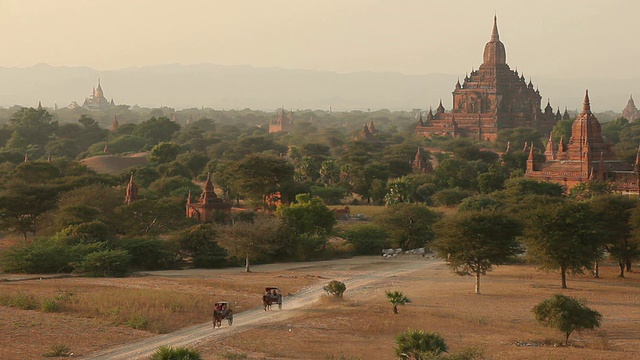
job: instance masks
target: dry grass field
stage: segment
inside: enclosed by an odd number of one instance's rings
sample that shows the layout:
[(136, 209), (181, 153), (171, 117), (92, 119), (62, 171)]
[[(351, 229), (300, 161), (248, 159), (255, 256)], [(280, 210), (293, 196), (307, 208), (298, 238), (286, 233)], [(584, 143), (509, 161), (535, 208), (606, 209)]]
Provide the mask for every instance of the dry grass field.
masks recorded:
[[(472, 347), (480, 349), (487, 359), (635, 359), (640, 357), (640, 276), (632, 272), (627, 279), (617, 279), (614, 266), (604, 268), (601, 280), (585, 276), (571, 277), (569, 287), (563, 294), (586, 299), (587, 305), (603, 314), (602, 327), (598, 330), (572, 334), (569, 347), (561, 346), (562, 334), (535, 323), (531, 310), (536, 303), (560, 291), (559, 275), (542, 273), (529, 266), (506, 266), (498, 268), (483, 279), (483, 295), (473, 293), (473, 279), (454, 276), (446, 266), (442, 265), (436, 270), (425, 273), (418, 272), (401, 278), (390, 278), (368, 289), (352, 293), (347, 289), (344, 302), (322, 301), (312, 308), (301, 311), (294, 321), (266, 325), (223, 340), (199, 346), (206, 359), (226, 359), (238, 354), (257, 359), (338, 359), (341, 354), (358, 359), (394, 359), (394, 336), (409, 328), (437, 332), (444, 337), (452, 352)], [(398, 315), (393, 315), (384, 295), (384, 290), (401, 290), (413, 301), (400, 309)]]
[[(283, 320), (248, 327), (229, 336), (195, 345), (205, 359), (338, 359), (341, 353), (348, 359), (394, 359), (394, 336), (409, 328), (437, 332), (444, 337), (452, 352), (472, 347), (480, 349), (487, 359), (640, 359), (640, 274), (630, 273), (626, 279), (618, 279), (613, 265), (603, 266), (601, 280), (585, 276), (569, 277), (569, 289), (561, 292), (559, 275), (540, 272), (527, 265), (502, 266), (482, 278), (483, 295), (474, 295), (472, 278), (457, 277), (443, 263), (432, 270), (385, 278), (363, 288), (346, 292), (344, 301), (337, 302), (324, 298), (304, 309), (286, 310), (295, 313)], [(71, 278), (0, 282), (0, 297), (24, 294), (33, 297), (38, 305), (36, 310), (23, 310), (13, 307), (0, 306), (0, 347), (3, 359), (38, 359), (54, 344), (67, 344), (79, 358), (95, 351), (190, 325), (209, 321), (212, 301), (233, 298), (237, 312), (260, 305), (255, 294), (260, 294), (265, 284), (275, 284), (288, 293), (293, 293), (311, 284), (324, 283), (333, 278), (341, 279), (379, 265), (381, 258), (367, 257), (357, 267), (321, 263), (288, 267), (266, 266), (248, 275), (235, 269), (157, 273), (153, 276), (112, 279)], [(586, 304), (604, 315), (600, 330), (572, 334), (569, 347), (557, 345), (563, 338), (560, 333), (540, 326), (534, 320), (531, 309), (535, 304), (557, 292), (587, 300)], [(412, 301), (393, 315), (384, 294), (385, 290), (402, 290)], [(61, 299), (61, 313), (42, 312), (42, 299)], [(411, 260), (394, 259), (385, 261), (427, 261), (415, 258)]]

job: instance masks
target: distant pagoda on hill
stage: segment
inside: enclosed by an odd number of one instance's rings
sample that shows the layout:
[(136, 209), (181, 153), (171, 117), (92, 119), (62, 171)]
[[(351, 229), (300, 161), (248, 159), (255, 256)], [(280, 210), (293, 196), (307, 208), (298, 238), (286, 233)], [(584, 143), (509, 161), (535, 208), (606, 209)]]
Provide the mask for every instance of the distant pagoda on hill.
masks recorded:
[(622, 117), (626, 118), (629, 122), (631, 122), (639, 118), (640, 118), (640, 113), (638, 109), (637, 109), (633, 99), (632, 95), (631, 95), (626, 106), (623, 110), (622, 113)]
[(97, 86), (98, 87), (94, 87), (90, 96), (85, 99), (82, 107), (92, 111), (99, 111), (108, 109), (115, 106), (113, 99), (109, 101), (105, 98), (104, 93), (101, 87), (100, 80), (99, 78)]

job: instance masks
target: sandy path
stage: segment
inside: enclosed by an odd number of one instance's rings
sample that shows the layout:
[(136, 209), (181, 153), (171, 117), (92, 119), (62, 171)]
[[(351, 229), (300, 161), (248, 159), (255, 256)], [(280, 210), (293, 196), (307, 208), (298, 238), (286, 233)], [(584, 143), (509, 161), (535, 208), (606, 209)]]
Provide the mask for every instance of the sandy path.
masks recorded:
[[(158, 347), (166, 345), (175, 347), (192, 346), (214, 338), (223, 338), (272, 321), (279, 321), (294, 317), (300, 313), (295, 309), (302, 309), (317, 301), (320, 295), (324, 293), (322, 288), (325, 283), (308, 287), (298, 293), (284, 298), (282, 311), (276, 310), (265, 312), (260, 306), (234, 315), (234, 321), (233, 326), (228, 326), (224, 320), (221, 328), (213, 329), (211, 322), (197, 325), (174, 332), (115, 347), (83, 358), (99, 360), (118, 359), (143, 359), (149, 357)], [(372, 270), (360, 275), (341, 278), (336, 276), (336, 279), (344, 282), (347, 286), (347, 291), (353, 291), (401, 274), (434, 268), (442, 264), (441, 261), (416, 259), (407, 261), (401, 260), (390, 260), (385, 267)], [(337, 261), (335, 266), (339, 266), (341, 262)]]

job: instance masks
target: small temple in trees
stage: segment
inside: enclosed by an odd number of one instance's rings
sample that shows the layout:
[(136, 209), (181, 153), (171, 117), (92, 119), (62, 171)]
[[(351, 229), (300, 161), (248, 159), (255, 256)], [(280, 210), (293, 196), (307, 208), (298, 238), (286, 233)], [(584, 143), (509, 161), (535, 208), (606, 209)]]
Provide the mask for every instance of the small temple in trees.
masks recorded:
[(293, 112), (291, 111), (287, 114), (285, 113), (284, 106), (277, 116), (269, 122), (269, 126), (268, 133), (284, 132), (288, 132), (292, 129), (294, 125), (293, 120)]
[(519, 75), (517, 70), (511, 70), (506, 61), (506, 52), (504, 44), (499, 39), (496, 16), (494, 19), (493, 28), (489, 42), (484, 46), (483, 61), (478, 70), (472, 70), (470, 74), (466, 75), (463, 82), (458, 81), (453, 92), (453, 109), (447, 113), (441, 101), (435, 112), (430, 109), (425, 119), (421, 114), (415, 132), (426, 137), (440, 136), (455, 137), (468, 137), (483, 141), (495, 141), (499, 130), (522, 127), (534, 128), (544, 134), (549, 134), (561, 116), (559, 109), (555, 115), (549, 101), (543, 112), (541, 108), (541, 95), (531, 81), (526, 81), (524, 75)]
[(231, 203), (219, 198), (216, 193), (208, 173), (201, 196), (197, 199), (192, 199), (191, 193), (188, 194), (186, 205), (186, 216), (189, 218), (195, 218), (202, 222), (212, 222), (219, 216), (219, 212), (230, 212), (232, 207)]
[(567, 191), (578, 184), (592, 181), (609, 182), (615, 192), (625, 194), (640, 194), (639, 182), (640, 178), (640, 147), (634, 164), (629, 164), (617, 159), (612, 142), (606, 145), (603, 140), (600, 123), (591, 111), (588, 91), (586, 91), (582, 111), (573, 122), (571, 137), (566, 144), (563, 138), (555, 145), (551, 135), (544, 154), (546, 161), (542, 163), (537, 162), (534, 156), (535, 151), (531, 146), (525, 176), (542, 181), (549, 181), (564, 185)]
[(373, 141), (377, 138), (375, 137), (381, 132), (376, 129), (373, 121), (370, 121), (364, 125), (363, 129), (356, 134), (354, 138), (354, 141)]
[(626, 106), (623, 110), (622, 112), (622, 116), (630, 122), (640, 118), (640, 113), (635, 104), (632, 95), (631, 95)]

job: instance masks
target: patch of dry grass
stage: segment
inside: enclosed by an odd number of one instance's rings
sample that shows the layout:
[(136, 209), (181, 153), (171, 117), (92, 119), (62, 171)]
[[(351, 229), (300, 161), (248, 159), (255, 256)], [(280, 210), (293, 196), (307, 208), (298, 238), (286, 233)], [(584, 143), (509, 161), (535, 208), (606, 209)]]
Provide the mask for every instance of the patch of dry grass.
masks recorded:
[[(322, 298), (311, 308), (299, 311), (298, 316), (293, 319), (252, 329), (216, 343), (203, 344), (199, 348), (207, 359), (219, 359), (215, 354), (216, 349), (233, 349), (248, 354), (250, 359), (321, 359), (342, 354), (363, 359), (394, 359), (394, 336), (410, 328), (436, 332), (442, 335), (453, 353), (471, 348), (480, 349), (487, 359), (633, 359), (640, 344), (640, 278), (634, 272), (626, 279), (617, 279), (614, 265), (602, 267), (602, 279), (594, 279), (588, 276), (576, 276), (569, 279), (570, 288), (561, 292), (559, 274), (539, 272), (527, 265), (502, 266), (482, 278), (483, 295), (474, 295), (474, 279), (455, 276), (443, 265), (437, 269), (392, 279), (383, 279), (366, 291), (346, 291), (344, 301)], [(587, 300), (587, 305), (601, 312), (605, 316), (600, 330), (572, 334), (571, 346), (561, 346), (562, 334), (537, 324), (530, 310), (535, 304), (557, 292)], [(385, 290), (402, 290), (412, 301), (394, 315), (384, 293)]]

